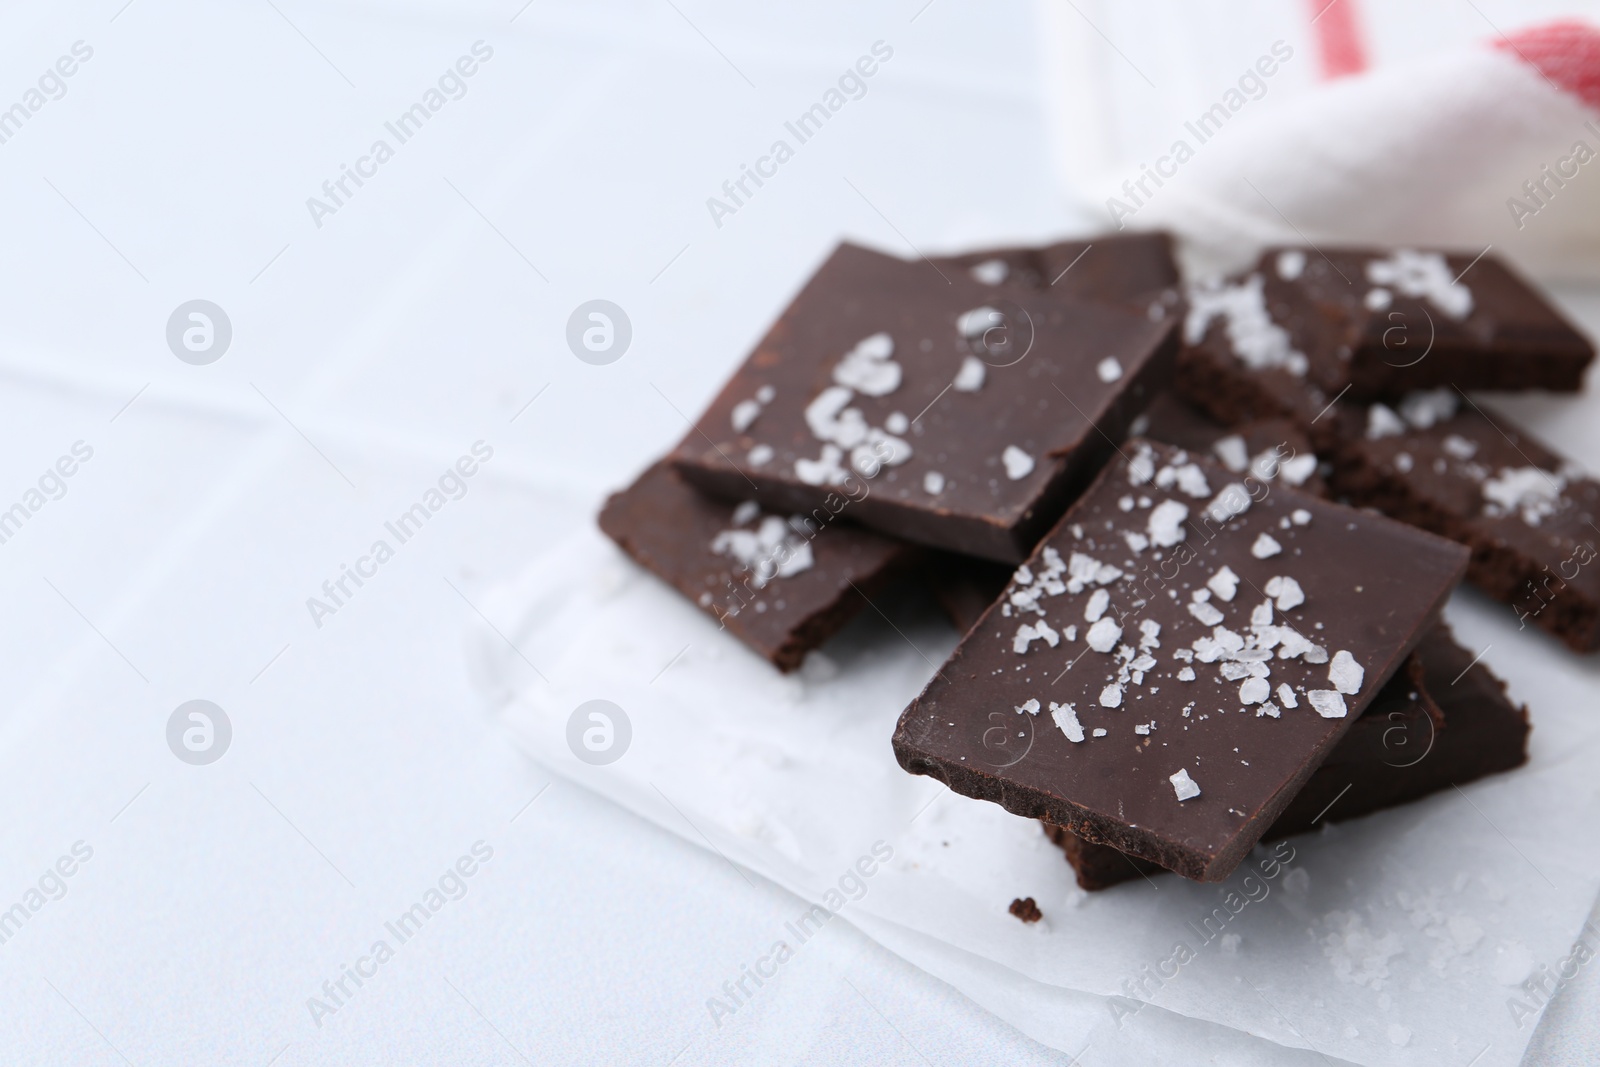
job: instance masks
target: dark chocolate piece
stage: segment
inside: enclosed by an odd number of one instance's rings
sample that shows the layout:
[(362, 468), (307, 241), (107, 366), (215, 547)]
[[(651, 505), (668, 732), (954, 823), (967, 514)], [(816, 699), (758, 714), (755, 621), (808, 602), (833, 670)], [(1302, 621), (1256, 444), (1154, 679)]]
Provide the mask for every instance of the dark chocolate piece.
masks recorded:
[(1245, 419), (1284, 416), (1310, 426), (1331, 400), (1393, 399), (1408, 391), (1432, 388), (1578, 390), (1595, 348), (1531, 287), (1496, 258), (1406, 250), (1342, 249), (1273, 249), (1264, 254), (1253, 270), (1226, 283), (1191, 287), (1177, 384), (1184, 395), (1230, 426)]
[(1329, 421), (1340, 428), (1334, 467), (1334, 487), (1354, 502), (1460, 542), (1473, 550), (1467, 578), (1494, 598), (1511, 605), (1523, 627), (1532, 624), (1557, 636), (1577, 653), (1600, 650), (1600, 566), (1594, 565), (1600, 538), (1600, 484), (1525, 431), (1451, 389), (1412, 394), (1397, 405), (1342, 406)]
[(1423, 531), (1228, 471), (1211, 461), (1141, 439), (1130, 442), (1062, 519), (900, 720), (892, 742), (903, 769), (938, 777), (957, 793), (999, 803), (1015, 814), (1044, 819), (1205, 882), (1225, 878), (1285, 808), (1421, 637), (1466, 567), (1467, 550)]
[(823, 265), (676, 449), (671, 460), (689, 481), (727, 500), (753, 496), (774, 509), (807, 511), (849, 498), (849, 520), (911, 541), (1008, 562), (1019, 562), (1103, 461), (1150, 396), (1150, 384), (1168, 378), (1176, 342), (1173, 326), (1109, 307), (1063, 301), (1015, 288), (998, 292), (959, 273), (943, 277), (924, 262), (908, 262), (845, 243)]
[(1084, 241), (1065, 241), (1041, 247), (1007, 247), (931, 259), (943, 270), (961, 270), (983, 285), (1007, 285), (1042, 291), (1064, 299), (1126, 305), (1180, 284), (1170, 234), (1154, 233), (1101, 235)]
[(964, 633), (970, 629), (999, 596), (1009, 582), (1015, 570), (1013, 566), (992, 561), (940, 552), (929, 552), (923, 565), (923, 578), (939, 606), (957, 630)]
[[(1321, 821), (1335, 822), (1360, 817), (1493, 774), (1511, 770), (1526, 762), (1526, 744), (1530, 729), (1527, 710), (1509, 701), (1502, 683), (1440, 624), (1425, 637), (1405, 666), (1388, 683), (1262, 839), (1269, 841), (1311, 831)], [(1093, 891), (1146, 875), (1165, 872), (1160, 866), (1084, 840), (1047, 822), (1044, 832), (1065, 851), (1082, 888)]]
[(916, 551), (898, 541), (840, 523), (826, 511), (798, 516), (765, 514), (755, 503), (732, 505), (707, 498), (688, 485), (662, 461), (647, 469), (631, 487), (610, 497), (599, 516), (599, 527), (633, 558), (721, 622), (728, 631), (785, 672), (798, 668), (808, 652), (833, 635), (910, 562)]

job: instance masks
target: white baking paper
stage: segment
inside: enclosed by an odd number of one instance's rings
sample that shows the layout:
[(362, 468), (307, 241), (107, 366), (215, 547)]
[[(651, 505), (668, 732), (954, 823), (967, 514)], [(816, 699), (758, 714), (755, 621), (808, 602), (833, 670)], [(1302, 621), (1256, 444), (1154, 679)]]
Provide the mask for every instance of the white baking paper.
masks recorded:
[[(1075, 1055), (1095, 1043), (1108, 1063), (1147, 1008), (1246, 1031), (1287, 1047), (1368, 1064), (1515, 1064), (1534, 1029), (1537, 1005), (1517, 984), (1567, 957), (1600, 887), (1600, 718), (1594, 714), (1595, 670), (1531, 631), (1519, 633), (1510, 610), (1461, 592), (1447, 609), (1461, 641), (1478, 650), (1536, 710), (1532, 761), (1524, 769), (1271, 848), (1262, 847), (1227, 884), (1208, 887), (1165, 875), (1089, 895), (1077, 889), (1065, 860), (1034, 823), (900, 770), (888, 742), (897, 717), (953, 647), (957, 636), (929, 605), (882, 599), (794, 676), (782, 677), (664, 584), (632, 564), (597, 532), (582, 531), (495, 597), (475, 646), (480, 674), (521, 745), (545, 766), (838, 913), (915, 962), (919, 962), (1036, 1039)], [(632, 737), (622, 758), (601, 767), (579, 761), (568, 744), (568, 719), (582, 702), (609, 699), (626, 712)], [(1006, 911), (1020, 896), (1035, 897), (1046, 918), (1025, 926)]]

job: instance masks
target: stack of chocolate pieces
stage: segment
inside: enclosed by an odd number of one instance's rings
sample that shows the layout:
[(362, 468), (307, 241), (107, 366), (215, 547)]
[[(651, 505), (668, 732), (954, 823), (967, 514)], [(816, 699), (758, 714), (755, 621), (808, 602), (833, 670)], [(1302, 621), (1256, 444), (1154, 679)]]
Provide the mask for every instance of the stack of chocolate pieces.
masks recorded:
[(1526, 285), (1490, 257), (1458, 260), (1433, 253), (1273, 250), (1241, 278), (1183, 288), (1165, 235), (1142, 234), (912, 262), (842, 244), (803, 288), (680, 444), (604, 507), (600, 526), (624, 549), (782, 671), (792, 670), (891, 582), (915, 582), (930, 590), (966, 637), (897, 724), (892, 747), (903, 768), (1043, 823), (1088, 889), (1168, 870), (1203, 882), (1226, 878), (1256, 843), (1395, 805), (1524, 762), (1529, 722), (1478, 657), (1456, 643), (1438, 613), (1463, 574), (1504, 598), (1540, 567), (1558, 571), (1564, 585), (1527, 616), (1582, 649), (1595, 647), (1600, 584), (1576, 548), (1593, 516), (1596, 486), (1456, 388), (1576, 388), (1593, 349)]
[(1511, 270), (1488, 255), (1477, 258), (1413, 251), (1272, 249), (1241, 277), (1190, 289), (1177, 381), (1184, 398), (1226, 425), (1282, 417), (1312, 436), (1339, 497), (1458, 541), (1473, 551), (1467, 578), (1491, 596), (1513, 606), (1521, 626), (1537, 625), (1584, 654), (1600, 649), (1600, 574), (1590, 567), (1600, 535), (1600, 486), (1570, 461), (1470, 395), (1474, 389), (1576, 392), (1594, 355), (1593, 345)]

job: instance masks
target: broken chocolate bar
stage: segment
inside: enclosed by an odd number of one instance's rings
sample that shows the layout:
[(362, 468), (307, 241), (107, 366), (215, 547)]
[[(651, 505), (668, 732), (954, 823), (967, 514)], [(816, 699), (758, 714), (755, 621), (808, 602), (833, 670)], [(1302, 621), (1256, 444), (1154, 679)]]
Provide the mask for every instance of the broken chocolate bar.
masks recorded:
[(1014, 813), (1042, 819), (1205, 882), (1225, 878), (1282, 812), (1432, 623), (1466, 566), (1466, 549), (1426, 532), (1228, 470), (1210, 460), (1141, 439), (1130, 442), (1061, 520), (899, 721), (892, 744), (903, 769), (940, 778), (956, 793), (1000, 803)]
[[(1507, 699), (1504, 685), (1440, 624), (1425, 637), (1403, 668), (1386, 685), (1262, 839), (1268, 841), (1308, 832), (1320, 822), (1353, 819), (1524, 764), (1530, 727), (1526, 709)], [(1045, 833), (1064, 850), (1082, 888), (1093, 891), (1146, 875), (1165, 872), (1160, 866), (1084, 840), (1062, 828), (1045, 823)]]
[(771, 515), (752, 502), (734, 505), (706, 498), (687, 484), (663, 462), (648, 468), (633, 485), (609, 498), (598, 519), (602, 530), (633, 558), (721, 622), (728, 631), (785, 672), (799, 668), (806, 653), (834, 634), (909, 562), (915, 551), (898, 541), (840, 523), (825, 509), (802, 515)]
[(1576, 391), (1594, 354), (1594, 346), (1528, 285), (1497, 259), (1408, 250), (1332, 249), (1274, 249), (1263, 255), (1255, 268), (1238, 279), (1190, 287), (1177, 386), (1184, 395), (1230, 426), (1245, 419), (1282, 416), (1310, 426), (1334, 399), (1392, 399), (1407, 391), (1443, 386), (1470, 389), (1539, 389)]
[(849, 520), (897, 537), (957, 552), (1015, 563), (1022, 559), (1101, 464), (1151, 395), (1151, 384), (1169, 378), (1176, 342), (1173, 325), (1103, 305), (1073, 303), (1014, 288), (998, 291), (958, 273), (945, 278), (924, 262), (908, 262), (845, 243), (817, 272), (673, 453), (672, 463), (691, 483), (726, 500), (752, 497), (779, 511), (808, 511), (837, 502), (847, 481), (865, 481), (870, 490), (847, 507)]
[(1339, 429), (1334, 468), (1334, 487), (1354, 502), (1460, 542), (1473, 549), (1467, 578), (1488, 594), (1512, 606), (1522, 626), (1533, 625), (1556, 635), (1577, 653), (1600, 650), (1600, 568), (1594, 565), (1600, 540), (1600, 484), (1538, 440), (1453, 389), (1413, 393), (1396, 405), (1341, 405), (1333, 422)]

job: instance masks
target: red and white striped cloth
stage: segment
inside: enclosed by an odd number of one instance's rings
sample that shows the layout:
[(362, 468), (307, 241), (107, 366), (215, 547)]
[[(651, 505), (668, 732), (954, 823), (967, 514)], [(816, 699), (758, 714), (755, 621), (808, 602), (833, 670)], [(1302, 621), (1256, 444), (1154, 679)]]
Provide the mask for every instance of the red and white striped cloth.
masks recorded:
[(1237, 266), (1265, 244), (1279, 242), (1411, 244), (1497, 250), (1540, 276), (1600, 279), (1600, 29), (1582, 21), (1564, 20), (1491, 35), (1477, 46), (1370, 67), (1358, 0), (1308, 0), (1322, 84), (1276, 107), (1238, 116), (1126, 223), (1133, 228), (1172, 228), (1190, 239), (1202, 270)]

